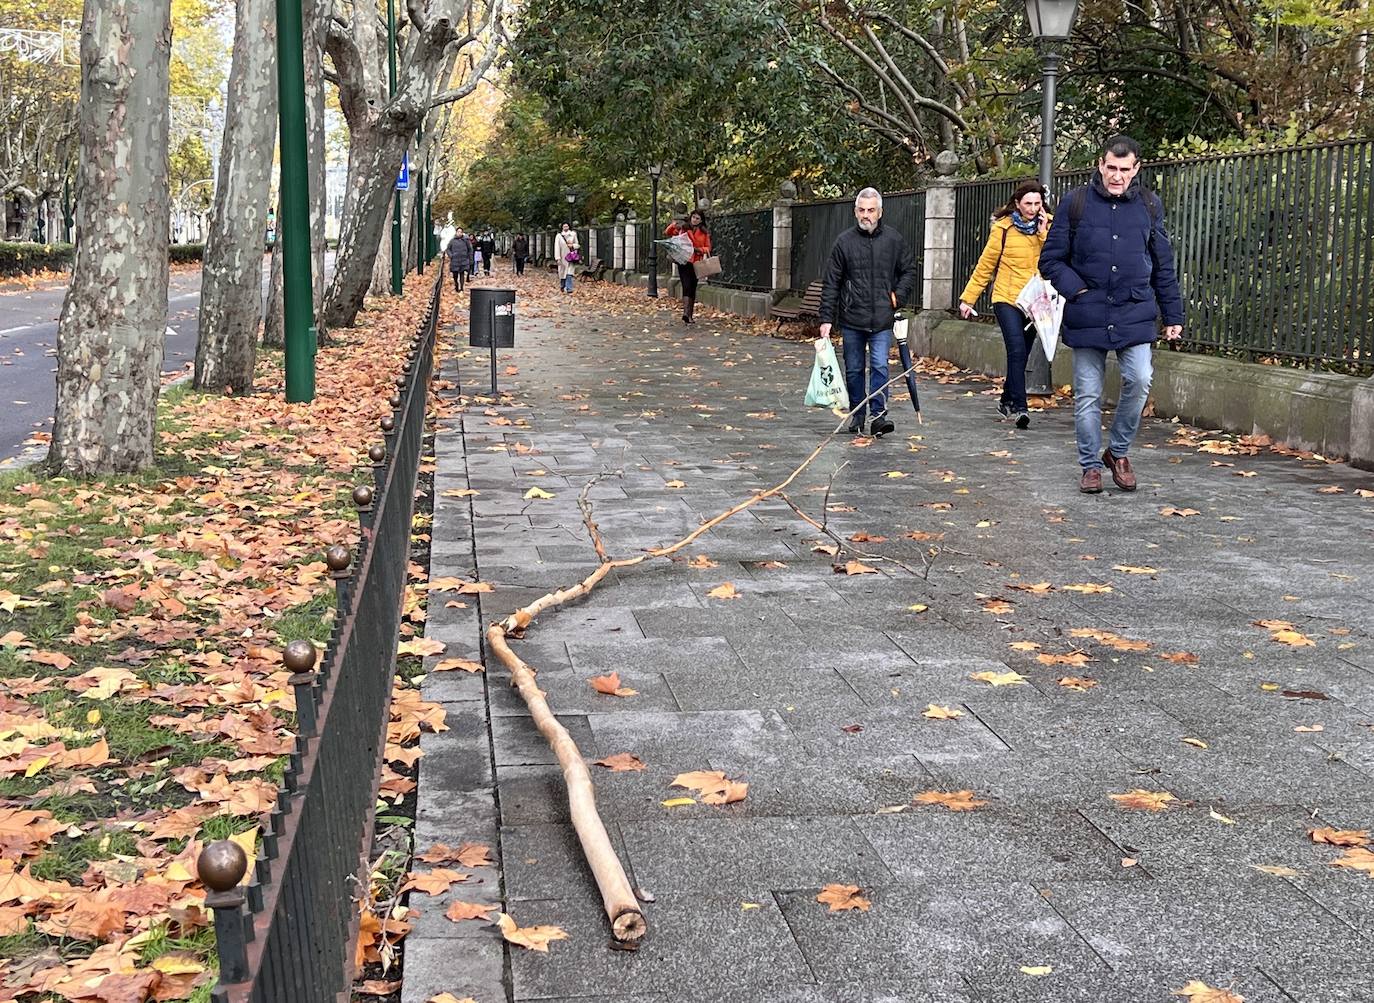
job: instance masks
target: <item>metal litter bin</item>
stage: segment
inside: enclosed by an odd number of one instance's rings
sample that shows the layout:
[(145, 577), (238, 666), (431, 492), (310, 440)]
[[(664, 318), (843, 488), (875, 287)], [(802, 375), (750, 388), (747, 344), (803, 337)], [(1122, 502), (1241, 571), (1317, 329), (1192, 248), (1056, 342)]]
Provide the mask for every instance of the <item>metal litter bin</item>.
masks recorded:
[(516, 292), (512, 288), (472, 287), (470, 302), (470, 347), (512, 348), (515, 343), (515, 310)]

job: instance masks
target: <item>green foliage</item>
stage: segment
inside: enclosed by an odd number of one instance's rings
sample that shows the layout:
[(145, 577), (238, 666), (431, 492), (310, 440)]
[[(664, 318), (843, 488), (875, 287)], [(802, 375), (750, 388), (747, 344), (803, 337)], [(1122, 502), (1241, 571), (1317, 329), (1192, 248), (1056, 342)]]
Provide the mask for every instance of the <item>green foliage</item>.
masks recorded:
[(199, 262), (203, 260), (204, 250), (204, 244), (195, 243), (191, 244), (169, 244), (169, 260), (173, 263)]
[(0, 276), (14, 276), (46, 271), (54, 271), (70, 269), (75, 250), (71, 244), (43, 244), (27, 242), (0, 242)]

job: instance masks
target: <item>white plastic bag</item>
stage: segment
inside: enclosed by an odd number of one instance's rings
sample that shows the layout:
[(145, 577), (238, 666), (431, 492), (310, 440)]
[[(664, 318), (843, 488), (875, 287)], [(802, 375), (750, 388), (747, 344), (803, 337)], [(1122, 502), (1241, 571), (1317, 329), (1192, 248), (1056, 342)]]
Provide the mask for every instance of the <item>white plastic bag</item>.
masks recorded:
[(1052, 362), (1057, 346), (1064, 309), (1064, 300), (1054, 287), (1037, 272), (1030, 279), (1017, 297), (1016, 304), (1034, 323), (1039, 341), (1048, 361)]
[(671, 260), (678, 264), (685, 264), (691, 262), (695, 249), (690, 237), (685, 233), (681, 233), (672, 237), (658, 240), (657, 243), (661, 244)]
[(822, 337), (815, 340), (815, 360), (805, 399), (805, 405), (825, 407), (843, 413), (851, 409), (841, 368), (838, 363), (833, 346), (829, 339)]

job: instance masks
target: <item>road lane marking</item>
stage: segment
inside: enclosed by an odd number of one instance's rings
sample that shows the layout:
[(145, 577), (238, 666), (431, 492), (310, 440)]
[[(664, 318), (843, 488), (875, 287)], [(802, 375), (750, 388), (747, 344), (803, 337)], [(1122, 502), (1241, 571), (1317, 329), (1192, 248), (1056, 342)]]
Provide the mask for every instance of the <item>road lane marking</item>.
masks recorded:
[(29, 324), (0, 330), (0, 336), (21, 332), (39, 326), (35, 324)]

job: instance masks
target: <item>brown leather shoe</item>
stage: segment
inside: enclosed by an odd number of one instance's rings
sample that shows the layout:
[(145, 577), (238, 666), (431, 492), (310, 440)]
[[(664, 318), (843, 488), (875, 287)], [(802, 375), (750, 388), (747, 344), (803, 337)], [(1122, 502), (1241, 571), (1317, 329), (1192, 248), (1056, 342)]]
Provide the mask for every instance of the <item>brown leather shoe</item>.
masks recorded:
[(1123, 491), (1134, 491), (1137, 487), (1137, 480), (1128, 457), (1115, 458), (1109, 449), (1104, 452), (1102, 459), (1105, 465), (1111, 472), (1114, 483)]
[(1100, 493), (1102, 490), (1102, 471), (1098, 468), (1088, 468), (1083, 471), (1080, 482), (1080, 491), (1083, 493)]

